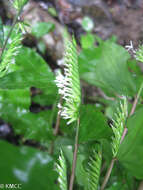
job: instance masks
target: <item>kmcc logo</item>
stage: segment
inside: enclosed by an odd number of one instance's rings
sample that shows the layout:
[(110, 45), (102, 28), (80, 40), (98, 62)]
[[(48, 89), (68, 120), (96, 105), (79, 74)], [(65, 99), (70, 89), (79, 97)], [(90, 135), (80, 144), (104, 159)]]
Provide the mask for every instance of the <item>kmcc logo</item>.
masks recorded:
[(10, 189), (21, 189), (21, 184), (5, 184), (5, 188)]

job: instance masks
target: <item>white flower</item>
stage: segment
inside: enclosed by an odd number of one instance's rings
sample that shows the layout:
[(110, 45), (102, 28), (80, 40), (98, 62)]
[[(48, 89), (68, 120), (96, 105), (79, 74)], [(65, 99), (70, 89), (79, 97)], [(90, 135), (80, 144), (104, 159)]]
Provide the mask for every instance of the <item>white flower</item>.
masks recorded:
[(133, 43), (134, 42), (130, 41), (130, 45), (126, 45), (125, 47), (127, 50), (128, 51), (133, 51), (131, 52), (136, 53), (136, 50), (134, 48)]
[(65, 44), (65, 48), (64, 61), (62, 65), (64, 66), (64, 76), (61, 72), (57, 72), (56, 81), (55, 79), (56, 84), (59, 89), (59, 91), (58, 91), (64, 101), (63, 100), (63, 105), (59, 104), (58, 103), (59, 113), (64, 119), (68, 119), (70, 120), (66, 123), (69, 124), (74, 121), (77, 120), (78, 116), (79, 109), (80, 103), (80, 95), (81, 97), (80, 90), (80, 85), (78, 69), (77, 56), (76, 47), (74, 43), (68, 39), (66, 39)]

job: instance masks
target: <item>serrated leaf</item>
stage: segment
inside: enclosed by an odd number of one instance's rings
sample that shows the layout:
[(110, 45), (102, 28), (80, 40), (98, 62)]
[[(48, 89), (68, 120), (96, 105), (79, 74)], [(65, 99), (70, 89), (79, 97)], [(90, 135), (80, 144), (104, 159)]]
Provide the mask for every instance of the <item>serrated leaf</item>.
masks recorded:
[(142, 128), (143, 124), (143, 108), (142, 108), (135, 112), (135, 114), (130, 118), (129, 119), (127, 124), (128, 130), (128, 132), (124, 140), (120, 146), (119, 151), (119, 152), (117, 155), (117, 156), (119, 160), (124, 166), (127, 170), (129, 170), (132, 175), (139, 179), (143, 179), (143, 172), (142, 168), (143, 164), (143, 148), (142, 150), (143, 144), (143, 132)]
[(0, 88), (7, 89), (24, 89), (22, 88), (34, 87), (32, 86), (42, 89), (48, 89), (52, 88), (54, 93), (52, 94), (56, 96), (57, 87), (56, 86), (54, 82), (55, 77), (49, 66), (47, 64), (38, 53), (37, 53), (33, 50), (29, 48), (23, 47), (20, 52), (18, 56), (16, 58), (16, 64), (18, 68), (19, 66), (19, 70), (15, 71), (16, 72), (11, 73), (0, 79)]
[(136, 86), (133, 78), (128, 70), (127, 65), (127, 61), (130, 57), (128, 52), (122, 47), (116, 44), (110, 40), (107, 41), (103, 42), (98, 46), (98, 47), (90, 49), (83, 50), (80, 55), (79, 58), (79, 69), (81, 78), (91, 84), (100, 87), (104, 90), (113, 95), (115, 94), (126, 95), (133, 95), (136, 91)]
[(80, 125), (79, 138), (79, 142), (86, 142), (92, 140), (98, 140), (104, 138), (110, 138), (110, 137), (112, 133), (111, 128), (108, 126), (106, 118), (104, 116), (101, 111), (100, 111), (93, 105), (84, 105), (81, 107), (80, 118)]
[(0, 172), (0, 183), (3, 184), (21, 184), (21, 189), (27, 190), (32, 189), (37, 190), (41, 189), (54, 190), (59, 190), (58, 186), (54, 183), (57, 178), (57, 174), (53, 169), (53, 160), (50, 155), (46, 152), (42, 152), (38, 150), (29, 147), (23, 146), (21, 147), (15, 146), (3, 141), (0, 141), (0, 170), (4, 172)]

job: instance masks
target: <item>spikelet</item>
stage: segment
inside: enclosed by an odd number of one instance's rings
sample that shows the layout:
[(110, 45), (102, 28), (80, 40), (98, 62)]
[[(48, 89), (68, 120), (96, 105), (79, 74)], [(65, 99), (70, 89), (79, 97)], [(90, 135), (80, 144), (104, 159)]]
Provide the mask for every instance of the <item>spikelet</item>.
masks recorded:
[(102, 153), (101, 146), (98, 146), (98, 150), (96, 152), (95, 148), (93, 151), (93, 155), (90, 158), (89, 162), (89, 166), (87, 171), (89, 172), (87, 174), (88, 178), (88, 185), (87, 190), (98, 190), (99, 182), (100, 172), (102, 160)]
[(60, 163), (56, 164), (56, 169), (59, 175), (58, 180), (60, 187), (61, 190), (67, 190), (67, 170), (66, 163), (62, 150), (61, 151), (59, 158), (59, 162)]
[(11, 42), (7, 50), (5, 50), (4, 54), (3, 54), (1, 63), (0, 64), (0, 77), (2, 77), (6, 74), (12, 71), (13, 71), (13, 69), (15, 62), (15, 58), (17, 54), (18, 54), (21, 47), (22, 35), (18, 28), (16, 28), (16, 34), (13, 38), (12, 40), (11, 38)]
[(123, 133), (125, 125), (126, 119), (128, 114), (127, 109), (128, 111), (127, 102), (126, 98), (124, 98), (124, 101), (122, 105), (120, 102), (120, 109), (117, 110), (117, 114), (114, 116), (116, 117), (114, 121), (113, 120), (113, 125), (111, 126), (114, 134), (114, 137), (112, 137), (112, 147), (113, 157), (115, 158), (118, 152), (121, 141), (121, 140)]
[(63, 76), (60, 72), (57, 76), (55, 81), (57, 86), (59, 89), (59, 93), (62, 97), (64, 102), (63, 101), (63, 105), (58, 105), (60, 112), (59, 110), (59, 114), (65, 119), (68, 119), (67, 125), (78, 119), (79, 115), (79, 109), (81, 101), (80, 83), (79, 76), (78, 67), (77, 56), (76, 43), (74, 38), (71, 40), (66, 32), (65, 31), (64, 38), (65, 49), (64, 58), (64, 74)]
[(130, 45), (126, 45), (125, 48), (129, 51), (133, 52), (133, 54), (136, 60), (142, 62), (143, 62), (143, 45), (139, 45), (138, 49), (135, 49), (133, 45), (133, 43), (134, 42), (130, 41)]

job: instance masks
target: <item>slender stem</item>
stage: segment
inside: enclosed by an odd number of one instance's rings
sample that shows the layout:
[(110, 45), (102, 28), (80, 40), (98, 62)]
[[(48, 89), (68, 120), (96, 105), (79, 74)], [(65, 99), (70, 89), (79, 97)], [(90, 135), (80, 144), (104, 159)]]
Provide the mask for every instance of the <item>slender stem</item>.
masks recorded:
[(105, 190), (104, 189), (108, 181), (112, 171), (114, 164), (114, 163), (116, 160), (116, 158), (113, 158), (108, 169), (103, 182), (101, 188), (101, 190)]
[[(136, 96), (135, 97), (132, 107), (130, 112), (129, 117), (133, 115), (135, 111), (138, 101), (142, 91), (143, 87), (143, 83), (142, 83)], [(121, 144), (124, 139), (128, 131), (127, 127), (125, 127), (121, 138), (121, 142), (120, 142)]]
[(78, 118), (77, 123), (76, 133), (75, 140), (75, 144), (73, 158), (72, 166), (72, 170), (70, 179), (69, 190), (73, 190), (74, 179), (75, 177), (75, 173), (77, 158), (78, 146), (79, 146), (78, 142), (79, 130), (79, 124), (80, 122)]
[(55, 128), (53, 133), (55, 137), (56, 135), (57, 137), (57, 135), (59, 131), (60, 121), (61, 117), (59, 113), (57, 116), (57, 118)]
[[(55, 136), (57, 136), (59, 131), (60, 121), (61, 117), (58, 113), (55, 127), (53, 134)], [(49, 155), (50, 153), (52, 155), (54, 151), (54, 147), (55, 141), (54, 139), (51, 143), (49, 151)]]
[(17, 24), (18, 18), (20, 15), (22, 11), (23, 7), (24, 6), (22, 6), (14, 18), (12, 25), (6, 39), (3, 46), (0, 57), (0, 62), (2, 59), (2, 57), (7, 45), (8, 41), (15, 26)]
[(129, 116), (133, 115), (133, 114), (135, 111), (138, 101), (139, 98), (141, 94), (143, 87), (143, 83), (142, 83), (138, 92), (133, 103), (133, 105), (130, 113)]
[[(53, 134), (55, 136), (57, 136), (59, 131), (60, 121), (61, 117), (59, 113), (57, 116), (57, 118), (55, 128)], [(49, 150), (49, 154), (51, 154), (52, 155), (54, 151), (54, 147), (55, 141), (54, 139), (51, 143), (50, 149)]]
[[(58, 135), (60, 125), (61, 115), (59, 114), (57, 114), (56, 124), (54, 129), (53, 134), (55, 137)], [(55, 141), (54, 139), (51, 143), (50, 149), (49, 150), (49, 154), (51, 154), (52, 155), (54, 151), (54, 147)], [(63, 99), (62, 101), (62, 97), (60, 97), (60, 103), (62, 106)]]
[(138, 190), (143, 190), (143, 180), (142, 180), (139, 185)]
[(127, 127), (125, 127), (121, 138), (120, 144), (121, 144), (125, 137), (128, 131)]

